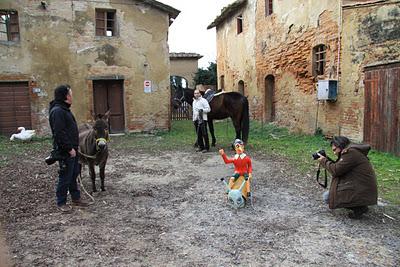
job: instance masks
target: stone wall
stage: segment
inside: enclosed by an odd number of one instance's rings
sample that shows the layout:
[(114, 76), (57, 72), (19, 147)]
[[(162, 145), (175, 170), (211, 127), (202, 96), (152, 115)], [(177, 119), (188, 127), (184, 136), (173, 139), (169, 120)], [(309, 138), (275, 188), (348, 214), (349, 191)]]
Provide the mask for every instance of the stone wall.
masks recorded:
[(195, 74), (198, 70), (198, 59), (196, 58), (171, 58), (170, 61), (170, 74), (172, 75), (176, 75), (181, 76), (188, 80), (188, 86), (189, 88), (193, 88), (195, 87), (195, 83), (193, 79), (193, 78)]
[[(46, 9), (41, 7), (40, 1), (7, 0), (0, 3), (0, 9), (14, 9), (18, 11), (21, 41), (13, 44), (1, 42), (0, 80), (25, 80), (42, 89), (40, 94), (32, 95), (32, 119), (34, 127), (44, 133), (49, 133), (48, 129), (47, 114), (48, 102), (52, 100), (53, 90), (58, 84), (69, 83), (74, 90), (74, 102), (72, 108), (79, 122), (92, 120), (93, 104), (93, 90), (91, 77), (124, 77), (124, 86), (125, 125), (127, 131), (148, 131), (156, 129), (168, 129), (170, 125), (169, 53), (167, 42), (169, 14), (149, 5), (137, 2), (122, 0), (115, 4), (111, 1), (70, 1), (57, 0), (49, 1)], [(117, 35), (112, 37), (95, 36), (95, 8), (111, 9), (116, 10), (117, 25)], [(152, 80), (152, 93), (144, 93), (144, 80)]]
[(400, 59), (400, 7), (398, 1), (385, 1), (385, 3), (377, 3), (370, 5), (348, 5), (343, 7), (342, 63), (341, 66), (342, 71), (341, 80), (342, 88), (341, 97), (347, 100), (342, 104), (342, 114), (340, 118), (340, 123), (343, 135), (347, 135), (357, 140), (363, 140), (364, 98), (364, 67), (373, 64), (383, 64)]
[[(222, 74), (224, 77), (224, 88), (217, 88), (229, 91), (238, 91), (238, 85), (239, 81), (244, 81), (244, 94), (249, 97), (250, 107), (250, 112), (253, 112), (252, 108), (255, 107), (251, 103), (256, 92), (257, 91), (255, 65), (255, 52), (254, 48), (255, 36), (255, 19), (254, 15), (255, 11), (255, 4), (256, 0), (249, 0), (246, 6), (236, 11), (237, 12), (224, 22), (216, 27), (217, 35), (217, 73), (219, 86), (221, 85), (220, 81)], [(237, 17), (242, 14), (243, 20), (243, 32), (239, 34), (237, 32)]]

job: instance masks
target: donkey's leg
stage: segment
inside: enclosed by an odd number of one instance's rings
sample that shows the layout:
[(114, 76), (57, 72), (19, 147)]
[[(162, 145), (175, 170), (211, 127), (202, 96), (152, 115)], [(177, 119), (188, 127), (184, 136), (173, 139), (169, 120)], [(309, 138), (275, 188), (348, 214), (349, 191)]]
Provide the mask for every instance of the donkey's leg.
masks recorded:
[(105, 169), (106, 163), (102, 164), (99, 167), (100, 173), (101, 187), (101, 191), (105, 191), (104, 181), (105, 179)]
[(209, 119), (208, 122), (209, 130), (211, 135), (212, 141), (211, 145), (214, 147), (215, 147), (216, 143), (216, 138), (214, 132), (213, 120), (211, 119)]
[(97, 192), (97, 190), (95, 184), (95, 172), (94, 163), (89, 163), (89, 173), (91, 178), (92, 184), (92, 192)]

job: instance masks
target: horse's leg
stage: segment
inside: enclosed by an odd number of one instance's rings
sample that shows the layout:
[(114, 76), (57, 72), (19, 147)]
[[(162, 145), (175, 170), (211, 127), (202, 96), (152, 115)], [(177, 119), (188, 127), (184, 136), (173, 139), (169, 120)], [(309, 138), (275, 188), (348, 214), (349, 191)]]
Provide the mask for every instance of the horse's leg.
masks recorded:
[(91, 178), (92, 184), (92, 192), (97, 192), (95, 184), (95, 172), (94, 163), (90, 163), (88, 164), (89, 166), (89, 173)]
[(211, 135), (212, 141), (211, 145), (212, 145), (214, 148), (216, 144), (216, 140), (214, 132), (213, 121), (214, 120), (210, 119), (208, 121), (209, 130)]
[(104, 181), (105, 179), (105, 170), (106, 162), (103, 164), (102, 162), (99, 167), (100, 173), (101, 187), (101, 191), (105, 191)]
[(241, 124), (240, 120), (237, 119), (236, 121), (234, 118), (230, 118), (232, 119), (232, 122), (234, 126), (236, 135), (236, 139), (241, 139)]

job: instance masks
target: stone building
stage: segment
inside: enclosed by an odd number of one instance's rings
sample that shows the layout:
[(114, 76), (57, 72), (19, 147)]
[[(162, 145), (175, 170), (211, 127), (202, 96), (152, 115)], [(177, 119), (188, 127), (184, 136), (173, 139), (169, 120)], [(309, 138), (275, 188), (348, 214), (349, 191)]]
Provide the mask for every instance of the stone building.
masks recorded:
[(238, 91), (251, 98), (256, 95), (256, 90), (255, 53), (254, 43), (255, 39), (255, 8), (256, 0), (238, 0), (222, 10), (221, 15), (216, 18), (208, 27), (208, 29), (216, 27), (217, 37), (217, 60), (218, 88), (228, 91)]
[(193, 78), (198, 69), (198, 60), (204, 56), (196, 53), (187, 53), (181, 52), (179, 53), (170, 53), (170, 76), (179, 76), (185, 78), (187, 82), (187, 87), (192, 88), (196, 87)]
[(0, 131), (4, 135), (14, 131), (19, 126), (36, 129), (41, 134), (49, 134), (48, 115), (48, 103), (52, 100), (54, 88), (60, 84), (69, 83), (74, 91), (74, 101), (72, 108), (78, 122), (90, 122), (95, 114), (111, 110), (110, 125), (111, 133), (131, 131), (150, 131), (156, 129), (170, 129), (169, 47), (167, 43), (169, 26), (180, 12), (169, 6), (153, 0), (139, 1), (134, 0), (104, 1), (74, 1), (55, 0), (49, 1), (29, 0), (2, 0), (0, 6)]
[[(209, 27), (217, 27), (217, 59), (219, 79), (229, 83), (225, 89), (231, 91), (240, 91), (239, 87), (231, 86), (237, 84), (245, 77), (245, 95), (249, 97), (249, 101), (253, 118), (287, 127), (293, 131), (311, 134), (319, 130), (328, 135), (345, 135), (356, 141), (366, 141), (372, 144), (374, 148), (400, 154), (400, 133), (399, 129), (400, 105), (399, 73), (400, 51), (400, 7), (397, 0), (373, 0), (346, 1), (314, 0), (307, 1), (295, 0), (239, 0), (225, 8)], [(246, 39), (245, 46), (240, 45)], [(387, 83), (379, 82), (386, 79)]]

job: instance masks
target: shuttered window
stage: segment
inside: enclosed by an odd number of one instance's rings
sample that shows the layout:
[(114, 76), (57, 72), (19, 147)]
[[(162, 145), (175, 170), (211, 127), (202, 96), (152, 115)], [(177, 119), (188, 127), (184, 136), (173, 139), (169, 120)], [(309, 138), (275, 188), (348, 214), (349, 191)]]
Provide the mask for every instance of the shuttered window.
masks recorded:
[(115, 10), (104, 10), (96, 9), (96, 36), (106, 36), (110, 37), (116, 35), (116, 14)]
[(0, 41), (12, 41), (16, 42), (20, 40), (19, 30), (18, 15), (17, 11), (7, 10), (0, 10)]

